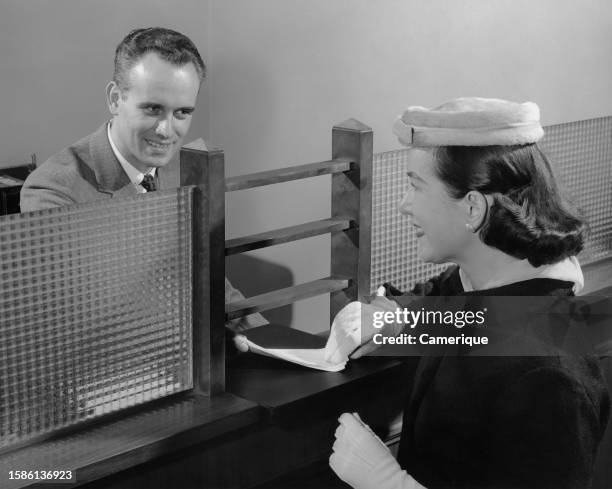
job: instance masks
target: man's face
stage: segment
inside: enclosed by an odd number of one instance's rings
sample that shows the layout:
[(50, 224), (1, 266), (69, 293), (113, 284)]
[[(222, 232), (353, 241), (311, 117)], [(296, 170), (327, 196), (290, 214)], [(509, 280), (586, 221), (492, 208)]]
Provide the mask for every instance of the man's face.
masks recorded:
[(408, 190), (400, 204), (400, 212), (410, 217), (416, 234), (418, 246), (418, 255), (424, 262), (443, 263), (456, 260), (468, 244), (468, 240), (471, 234), (465, 231), (465, 216), (461, 200), (452, 199), (448, 194), (443, 183), (435, 172), (434, 167), (435, 163), (432, 151), (416, 148), (409, 151), (407, 168), (410, 185)]
[(200, 83), (196, 69), (192, 63), (178, 66), (165, 61), (155, 53), (149, 53), (144, 56), (129, 70), (127, 78), (129, 85), (126, 89), (122, 90), (112, 81), (107, 88), (110, 112), (114, 115), (111, 128), (111, 135), (120, 153), (133, 165), (141, 171), (151, 167), (161, 167), (167, 164), (180, 147), (189, 129), (198, 94)]

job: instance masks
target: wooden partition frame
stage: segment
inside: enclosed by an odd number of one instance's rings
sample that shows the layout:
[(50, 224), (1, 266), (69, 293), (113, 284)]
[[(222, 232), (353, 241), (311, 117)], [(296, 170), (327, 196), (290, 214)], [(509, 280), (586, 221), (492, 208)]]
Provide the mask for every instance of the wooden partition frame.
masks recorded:
[(332, 217), (348, 216), (356, 225), (340, 233), (332, 233), (331, 254), (331, 274), (336, 275), (348, 275), (357, 279), (346, 289), (330, 294), (330, 325), (339, 310), (349, 302), (357, 300), (365, 301), (370, 293), (371, 251), (373, 156), (373, 135), (371, 129), (358, 121), (352, 119), (339, 126), (335, 126), (332, 131), (332, 158), (348, 158), (354, 161), (354, 168), (349, 172), (334, 174), (332, 178)]
[(198, 140), (181, 148), (178, 175), (165, 175), (180, 186), (195, 186), (193, 197), (193, 254), (192, 258), (193, 280), (193, 367), (194, 393), (207, 396), (219, 394), (225, 391), (225, 345), (224, 312), (217, 304), (225, 304), (225, 264), (224, 249), (225, 235), (224, 154), (222, 150), (215, 148), (208, 149), (202, 140)]
[[(371, 254), (372, 178), (372, 130), (357, 120), (351, 119), (332, 127), (332, 160), (301, 165), (224, 179), (224, 152), (217, 148), (210, 148), (200, 139), (181, 148), (179, 165), (163, 169), (159, 176), (166, 186), (195, 186), (193, 201), (193, 327), (194, 392), (208, 397), (225, 391), (225, 321), (289, 304), (299, 300), (330, 292), (330, 324), (338, 311), (350, 301), (366, 299), (369, 293)], [(332, 205), (330, 218), (225, 241), (225, 192), (234, 191), (328, 174), (332, 174)], [(331, 272), (329, 277), (263, 294), (225, 305), (225, 256), (315, 236), (331, 232)]]
[(329, 277), (251, 297), (225, 306), (225, 319), (229, 320), (293, 303), (299, 300), (330, 292), (330, 325), (336, 313), (350, 301), (363, 300), (369, 295), (371, 252), (372, 168), (373, 135), (371, 129), (355, 119), (350, 119), (332, 127), (332, 160), (262, 172), (226, 179), (224, 191), (229, 192), (328, 174), (332, 174), (332, 206), (330, 218), (229, 240), (225, 244), (225, 254), (230, 255), (324, 234), (331, 233), (331, 272)]

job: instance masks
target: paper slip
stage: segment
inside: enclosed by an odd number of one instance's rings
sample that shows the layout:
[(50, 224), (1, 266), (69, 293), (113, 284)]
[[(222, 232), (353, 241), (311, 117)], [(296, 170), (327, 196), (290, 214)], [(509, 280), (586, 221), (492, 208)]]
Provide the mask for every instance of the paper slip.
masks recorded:
[(325, 361), (325, 350), (326, 338), (314, 335), (298, 330), (287, 327), (272, 325), (265, 325), (240, 333), (247, 337), (247, 343), (251, 352), (287, 361), (310, 368), (333, 372), (341, 371), (345, 368), (346, 362), (335, 364)]

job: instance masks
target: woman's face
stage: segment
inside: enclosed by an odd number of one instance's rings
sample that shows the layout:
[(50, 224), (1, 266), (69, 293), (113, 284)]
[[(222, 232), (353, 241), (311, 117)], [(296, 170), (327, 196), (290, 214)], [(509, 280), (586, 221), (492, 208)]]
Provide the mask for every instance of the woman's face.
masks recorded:
[(417, 237), (419, 258), (427, 262), (439, 263), (456, 262), (457, 258), (470, 242), (471, 233), (466, 230), (465, 203), (461, 200), (452, 199), (448, 194), (444, 185), (435, 172), (434, 152), (429, 149), (412, 148), (409, 152), (408, 159), (407, 171), (410, 182), (409, 187), (399, 206), (400, 213), (410, 216)]

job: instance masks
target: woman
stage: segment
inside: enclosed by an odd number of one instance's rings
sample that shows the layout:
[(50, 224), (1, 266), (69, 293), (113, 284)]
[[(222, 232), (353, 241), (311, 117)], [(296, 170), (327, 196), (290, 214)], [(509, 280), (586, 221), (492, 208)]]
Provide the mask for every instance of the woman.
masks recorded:
[[(609, 415), (610, 401), (596, 356), (570, 354), (536, 342), (530, 344), (529, 356), (423, 356), (410, 399), (405, 406), (398, 462), (356, 415), (342, 414), (330, 465), (340, 477), (357, 489), (425, 487), (567, 488), (589, 487), (595, 455)], [(543, 136), (537, 105), (530, 103), (519, 104), (495, 99), (461, 98), (431, 110), (416, 106), (406, 110), (393, 128), (401, 142), (411, 147), (409, 158), (410, 187), (399, 208), (410, 217), (416, 233), (420, 259), (436, 263), (455, 263), (439, 276), (415, 288), (412, 294), (440, 296), (571, 296), (582, 287), (582, 274), (575, 256), (583, 247), (585, 224), (560, 195), (547, 160), (535, 143)], [(328, 358), (334, 362), (364, 342), (351, 356), (357, 357), (377, 347), (369, 340), (375, 331), (370, 324), (361, 324), (361, 319), (379, 310), (390, 310), (398, 305), (380, 297), (369, 305), (352, 303), (337, 315), (332, 331), (341, 332), (328, 344)], [(534, 320), (520, 311), (512, 311), (522, 324)]]

